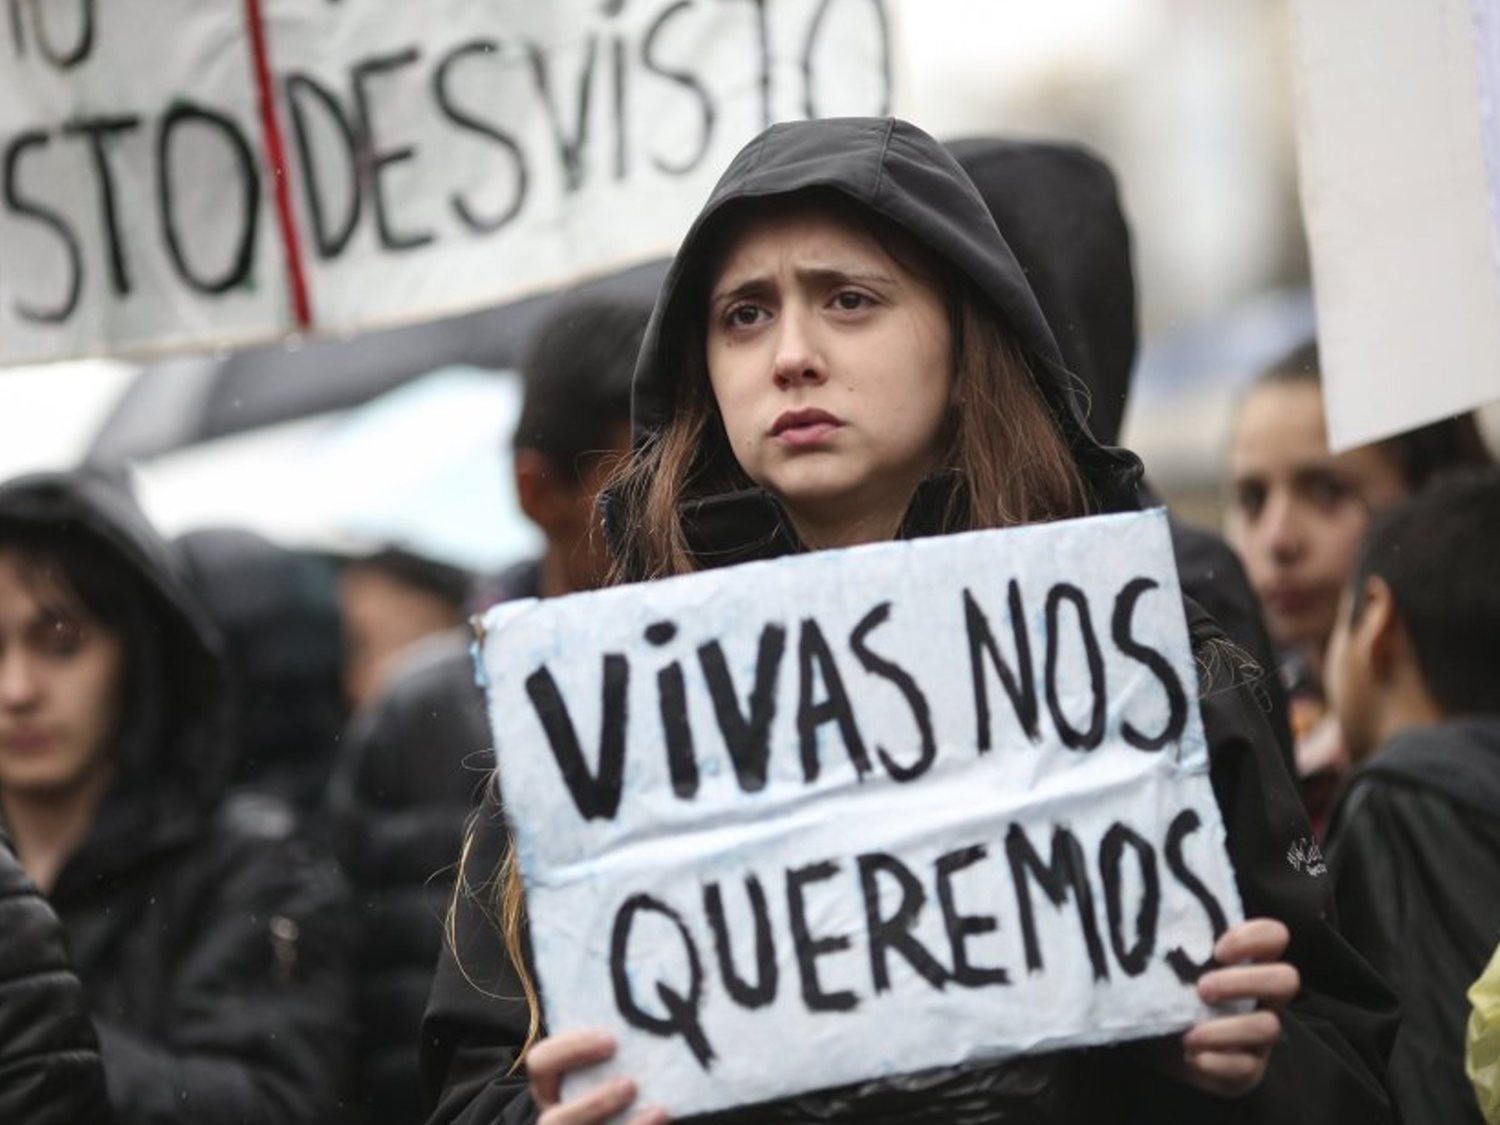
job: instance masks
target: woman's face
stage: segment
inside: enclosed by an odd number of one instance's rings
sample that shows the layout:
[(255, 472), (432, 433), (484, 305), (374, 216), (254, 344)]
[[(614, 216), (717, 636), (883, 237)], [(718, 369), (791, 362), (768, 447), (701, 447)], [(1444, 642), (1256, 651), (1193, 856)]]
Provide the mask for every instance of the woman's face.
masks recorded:
[(74, 791), (109, 774), (108, 744), (117, 719), (124, 666), (124, 645), (117, 634), (89, 617), (73, 598), (60, 589), (44, 589), (47, 578), (25, 571), (17, 554), (0, 549), (0, 791), (11, 797), (51, 797)]
[(1241, 409), (1231, 449), (1231, 494), (1227, 522), (1228, 537), (1239, 554), (1262, 605), (1271, 636), (1284, 647), (1307, 649), (1314, 658), (1320, 656), (1336, 621), (1340, 596), (1372, 511), (1402, 496), (1407, 490), (1395, 463), (1375, 446), (1332, 455), (1326, 443), (1321, 390), (1313, 383), (1265, 384), (1250, 392)]
[(935, 286), (896, 262), (871, 235), (819, 207), (772, 215), (750, 225), (729, 243), (711, 290), (707, 330), (707, 363), (711, 385), (734, 455), (749, 477), (781, 500), (799, 533), (811, 547), (841, 546), (893, 536), (918, 482), (936, 466), (952, 384), (950, 337), (945, 302)]

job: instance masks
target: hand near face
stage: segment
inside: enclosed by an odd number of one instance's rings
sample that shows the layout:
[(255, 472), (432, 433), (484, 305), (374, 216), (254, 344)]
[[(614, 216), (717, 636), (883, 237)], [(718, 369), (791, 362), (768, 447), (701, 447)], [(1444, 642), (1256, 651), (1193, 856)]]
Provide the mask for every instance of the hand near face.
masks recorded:
[(1200, 998), (1211, 1005), (1249, 999), (1257, 1004), (1253, 1011), (1212, 1018), (1191, 1028), (1178, 1039), (1166, 1041), (1157, 1060), (1175, 1078), (1202, 1091), (1224, 1097), (1237, 1097), (1252, 1092), (1263, 1081), (1270, 1052), (1281, 1036), (1281, 1010), (1295, 997), (1301, 985), (1298, 969), (1282, 960), (1289, 942), (1289, 930), (1278, 920), (1262, 918), (1247, 920), (1224, 933), (1214, 947), (1214, 957), (1223, 967), (1207, 971), (1196, 984)]
[[(544, 1038), (527, 1052), (526, 1063), (532, 1097), (541, 1112), (538, 1125), (601, 1125), (628, 1107), (638, 1095), (635, 1083), (627, 1078), (617, 1078), (582, 1096), (565, 1102), (561, 1100), (560, 1084), (567, 1074), (613, 1057), (616, 1047), (614, 1039), (603, 1031), (575, 1030)], [(628, 1119), (627, 1125), (665, 1125), (669, 1118), (661, 1107), (647, 1107)]]

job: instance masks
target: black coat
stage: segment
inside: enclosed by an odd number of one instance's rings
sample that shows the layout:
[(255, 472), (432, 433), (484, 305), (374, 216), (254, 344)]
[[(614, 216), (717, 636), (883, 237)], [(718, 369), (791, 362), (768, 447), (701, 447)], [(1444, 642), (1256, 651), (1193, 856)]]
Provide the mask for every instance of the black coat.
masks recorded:
[(1500, 942), (1500, 716), (1411, 728), (1391, 739), (1348, 781), (1333, 809), (1327, 844), (1340, 913), (1352, 942), (1393, 985), (1403, 1007), (1403, 1019), (1391, 1058), (1391, 1084), (1407, 1125), (1459, 1125), (1482, 1120), (1464, 1065), (1465, 1037), (1470, 1008), (1466, 993)]
[(71, 965), (82, 981), (98, 1035), (113, 1116), (118, 1125), (317, 1125), (338, 1120), (347, 1078), (350, 1033), (345, 888), (330, 859), (319, 859), (299, 843), (290, 807), (268, 796), (220, 800), (231, 757), (222, 719), (217, 641), (178, 576), (175, 559), (129, 499), (100, 478), (46, 474), (0, 486), (0, 524), (66, 527), (90, 540), (90, 551), (134, 572), (136, 577), (121, 718), (114, 745), (117, 772), (80, 847), (64, 862), (49, 898), (66, 929)]
[(80, 983), (70, 967), (62, 928), (54, 912), (24, 873), (0, 827), (0, 1121), (38, 1125), (106, 1125), (110, 1119), (97, 1043)]
[[(1131, 1047), (1083, 1051), (881, 1080), (713, 1118), (717, 1121), (844, 1121), (982, 1123), (1392, 1121), (1382, 1070), (1394, 1013), (1388, 993), (1334, 928), (1328, 887), (1301, 805), (1251, 683), (1262, 673), (1194, 606), (1189, 618), (1203, 678), (1201, 696), (1213, 778), (1246, 911), (1283, 919), (1293, 932), (1289, 959), (1301, 970), (1304, 988), (1285, 1021), (1286, 1034), (1258, 1091), (1243, 1100), (1214, 1100), (1154, 1075)], [(770, 129), (737, 155), (684, 241), (662, 290), (637, 367), (634, 412), (638, 441), (645, 441), (673, 415), (678, 378), (702, 367), (693, 351), (716, 230), (745, 201), (811, 190), (825, 191), (902, 227), (933, 255), (971, 282), (1024, 351), (1039, 390), (1083, 475), (1096, 511), (1130, 510), (1138, 505), (1141, 466), (1132, 453), (1099, 445), (1087, 428), (1081, 395), (1027, 279), (974, 186), (940, 145), (908, 124), (848, 118)], [(504, 847), (504, 827), (492, 810), (482, 818), (470, 862), (475, 877), (459, 896), (455, 951), (444, 956), (424, 1025), (424, 1066), (443, 1097), (431, 1125), (485, 1125), (535, 1120), (523, 1075), (510, 1073), (528, 1033), (528, 1011), (493, 917), (492, 873)], [(687, 545), (701, 567), (775, 557), (801, 548), (776, 499), (760, 489), (723, 487), (735, 475), (710, 462), (693, 479), (716, 490), (689, 494), (679, 514)], [(937, 473), (918, 489), (899, 534), (909, 537), (947, 532), (964, 499), (963, 482), (952, 473)], [(633, 496), (622, 494), (606, 498), (606, 536), (629, 574), (646, 577), (644, 561), (632, 554)]]
[(186, 533), (175, 542), (192, 589), (222, 637), (234, 705), (236, 747), (229, 781), (232, 786), (276, 795), (293, 807), (310, 828), (322, 830), (327, 804), (328, 782), (344, 717), (342, 673), (343, 639), (335, 571), (331, 560), (277, 546), (254, 532), (213, 527)]
[(494, 764), (482, 692), (476, 687), (467, 634), (453, 633), (424, 643), (398, 666), (383, 692), (354, 718), (343, 747), (332, 790), (336, 851), (354, 887), (357, 919), (358, 1096), (363, 1120), (373, 1125), (416, 1125), (430, 1108), (421, 1086), (417, 1049), (420, 1024), (443, 941), (443, 925), (466, 821)]
[[(359, 1034), (357, 1053), (357, 1100), (366, 1125), (417, 1125), (431, 1108), (422, 1086), (418, 1056), (420, 1025), (443, 942), (444, 924), (467, 820), (480, 801), (482, 786), (493, 768), (492, 742), (483, 693), (476, 684), (468, 630), (458, 630), (419, 644), (399, 662), (379, 695), (351, 719), (330, 789), (335, 849), (355, 891), (357, 927), (356, 991)], [(483, 584), (482, 605), (538, 595), (540, 563), (529, 559), (508, 568)]]

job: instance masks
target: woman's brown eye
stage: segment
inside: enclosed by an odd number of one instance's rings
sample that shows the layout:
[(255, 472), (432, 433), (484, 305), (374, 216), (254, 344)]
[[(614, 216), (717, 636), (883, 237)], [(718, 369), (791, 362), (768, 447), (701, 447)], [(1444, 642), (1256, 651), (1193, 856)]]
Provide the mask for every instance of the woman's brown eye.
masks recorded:
[(837, 295), (836, 302), (840, 308), (846, 311), (854, 311), (864, 306), (866, 299), (863, 294), (852, 291), (844, 291)]
[(730, 317), (732, 323), (739, 326), (746, 326), (754, 324), (758, 320), (759, 312), (758, 307), (747, 305), (742, 305), (731, 310)]
[(81, 649), (86, 639), (85, 630), (78, 623), (62, 619), (54, 619), (43, 624), (40, 632), (39, 647), (47, 654), (58, 656), (73, 655)]
[(1253, 519), (1259, 514), (1264, 505), (1265, 497), (1265, 489), (1259, 484), (1242, 484), (1236, 489), (1235, 502), (1242, 513), (1247, 517)]

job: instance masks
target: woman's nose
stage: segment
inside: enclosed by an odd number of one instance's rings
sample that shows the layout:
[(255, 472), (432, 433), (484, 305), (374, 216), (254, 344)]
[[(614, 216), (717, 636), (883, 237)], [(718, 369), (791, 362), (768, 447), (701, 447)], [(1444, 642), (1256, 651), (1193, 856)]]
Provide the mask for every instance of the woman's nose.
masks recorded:
[(816, 342), (816, 336), (806, 314), (790, 306), (783, 311), (778, 326), (779, 330), (772, 377), (779, 388), (785, 389), (798, 385), (823, 382), (826, 378), (826, 367)]
[(1305, 545), (1305, 528), (1302, 514), (1292, 497), (1281, 494), (1272, 497), (1268, 502), (1263, 518), (1263, 532), (1268, 549), (1275, 559), (1282, 562), (1291, 562), (1301, 554)]
[(39, 694), (40, 682), (32, 663), (23, 653), (13, 651), (0, 657), (0, 707), (11, 710), (23, 709), (34, 703)]

